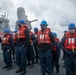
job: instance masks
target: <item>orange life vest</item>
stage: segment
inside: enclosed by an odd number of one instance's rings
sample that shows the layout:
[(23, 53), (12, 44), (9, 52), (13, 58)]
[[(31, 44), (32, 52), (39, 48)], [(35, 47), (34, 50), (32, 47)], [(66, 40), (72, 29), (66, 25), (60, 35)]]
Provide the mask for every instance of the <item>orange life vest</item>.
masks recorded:
[(11, 36), (12, 35), (9, 34), (5, 35), (2, 39), (2, 44), (10, 44), (10, 41), (9, 40)]
[(30, 42), (32, 42), (32, 38), (31, 37), (33, 33), (34, 32), (30, 31)]
[(17, 38), (21, 38), (25, 39), (26, 37), (25, 33), (23, 32), (29, 27), (25, 26), (23, 26), (20, 28), (19, 29), (17, 33)]
[(43, 44), (43, 43), (47, 44), (51, 44), (51, 40), (49, 36), (50, 29), (48, 28), (44, 30), (44, 32), (41, 31), (43, 30), (38, 31), (38, 44)]
[[(55, 38), (55, 42), (59, 42), (61, 41), (57, 38)], [(56, 51), (57, 47), (56, 49), (56, 45), (53, 49), (53, 51)]]
[(72, 49), (76, 50), (76, 31), (72, 36), (68, 31), (66, 34), (66, 39), (64, 45), (67, 50), (72, 50)]

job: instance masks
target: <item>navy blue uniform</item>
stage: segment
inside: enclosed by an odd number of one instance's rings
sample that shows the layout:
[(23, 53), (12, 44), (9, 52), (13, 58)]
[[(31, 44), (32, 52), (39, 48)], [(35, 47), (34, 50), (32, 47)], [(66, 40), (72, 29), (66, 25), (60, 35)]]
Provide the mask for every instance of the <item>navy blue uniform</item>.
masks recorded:
[(66, 70), (66, 75), (73, 75), (74, 69), (75, 71), (76, 74), (76, 51), (75, 49), (73, 53), (72, 50), (69, 50), (64, 47), (65, 39), (66, 41), (66, 36), (62, 39), (61, 43), (61, 47), (65, 54), (64, 58), (65, 62)]
[(49, 36), (52, 43), (53, 44), (38, 44), (39, 50), (39, 57), (40, 61), (41, 69), (42, 74), (45, 74), (47, 71), (48, 75), (51, 75), (52, 71), (53, 73), (52, 62), (52, 51), (55, 44), (55, 40), (53, 35), (52, 32), (49, 32), (48, 36)]
[[(53, 68), (54, 68), (54, 66), (56, 67), (56, 72), (59, 73), (59, 58), (60, 58), (60, 42), (56, 42), (56, 50), (53, 50), (52, 53), (53, 53)], [(55, 65), (54, 65), (55, 64)]]
[(34, 64), (34, 60), (35, 56), (34, 51), (33, 44), (36, 43), (37, 40), (36, 39), (33, 33), (30, 37), (32, 41), (33, 42), (29, 42), (28, 46), (27, 55), (28, 61), (28, 63), (29, 65), (31, 60), (33, 65)]
[(18, 39), (17, 37), (16, 44), (15, 52), (16, 54), (16, 62), (19, 68), (20, 68), (25, 71), (26, 71), (27, 58), (26, 53), (27, 55), (27, 46), (29, 42), (30, 38), (30, 32), (28, 28), (24, 31), (24, 33), (26, 36), (26, 38), (22, 39), (24, 38), (20, 38)]
[[(14, 41), (12, 36), (10, 36), (9, 41), (10, 44), (3, 44), (1, 45), (1, 49), (3, 49), (3, 55), (5, 64), (8, 66), (12, 65), (11, 52), (12, 49), (14, 45)], [(7, 34), (3, 36), (9, 35)]]

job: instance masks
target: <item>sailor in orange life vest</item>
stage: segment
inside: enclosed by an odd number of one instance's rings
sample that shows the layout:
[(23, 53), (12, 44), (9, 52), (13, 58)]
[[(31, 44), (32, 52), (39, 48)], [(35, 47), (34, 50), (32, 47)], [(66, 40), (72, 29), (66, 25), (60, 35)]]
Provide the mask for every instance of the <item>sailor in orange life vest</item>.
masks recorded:
[(27, 62), (26, 64), (27, 60), (27, 55), (26, 57), (27, 53), (27, 46), (30, 40), (30, 32), (27, 26), (26, 27), (26, 22), (23, 20), (19, 20), (18, 22), (19, 28), (17, 32), (16, 46), (15, 50), (16, 56), (16, 63), (19, 68), (16, 72), (17, 73), (21, 72), (20, 75), (25, 75), (26, 73), (26, 68)]
[[(65, 59), (64, 57), (65, 61), (66, 73), (66, 75), (75, 75), (76, 75), (76, 35), (75, 28), (75, 24), (71, 23), (68, 28), (69, 31), (66, 33), (66, 38), (65, 36), (61, 42), (61, 46), (62, 46), (65, 53)], [(74, 71), (75, 69), (75, 74), (74, 73), (73, 69)]]
[(39, 56), (41, 68), (42, 75), (45, 75), (46, 71), (48, 75), (51, 75), (53, 70), (52, 65), (52, 50), (54, 46), (55, 42), (54, 36), (53, 35), (51, 31), (50, 32), (50, 28), (47, 28), (48, 25), (46, 21), (44, 20), (43, 20), (40, 25), (41, 26), (41, 30), (39, 31), (38, 32), (38, 44), (39, 52)]
[(4, 32), (4, 37), (3, 37), (1, 42), (2, 46), (1, 44), (1, 49), (3, 49), (3, 53), (4, 61), (6, 65), (6, 66), (3, 67), (3, 69), (6, 69), (7, 67), (7, 71), (8, 70), (12, 69), (12, 64), (11, 51), (14, 45), (14, 41), (12, 35), (11, 37), (9, 29), (5, 29)]
[[(36, 55), (35, 58), (36, 59), (35, 63), (38, 63), (39, 56), (38, 55), (39, 51), (38, 50), (38, 39), (36, 43), (34, 43), (35, 55)], [(37, 40), (38, 32), (38, 28), (36, 26), (34, 29), (34, 34)]]
[(55, 65), (56, 68), (56, 73), (59, 74), (59, 64), (60, 52), (60, 41), (57, 37), (57, 35), (54, 31), (53, 33), (55, 40), (55, 47), (54, 47), (52, 52), (53, 54), (53, 69)]
[[(27, 56), (28, 64), (29, 68), (33, 68), (34, 66), (34, 58), (35, 58), (33, 45), (36, 41), (36, 39), (32, 31), (31, 30), (30, 28), (30, 40), (28, 45)], [(31, 62), (32, 62), (32, 63), (31, 64)]]

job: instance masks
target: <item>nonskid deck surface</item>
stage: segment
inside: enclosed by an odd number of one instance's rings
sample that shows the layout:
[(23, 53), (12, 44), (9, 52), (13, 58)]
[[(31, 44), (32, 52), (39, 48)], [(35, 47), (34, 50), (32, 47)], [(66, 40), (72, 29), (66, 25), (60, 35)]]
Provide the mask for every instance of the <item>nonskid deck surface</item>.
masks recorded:
[[(4, 65), (2, 53), (2, 51), (0, 51), (0, 75), (20, 75), (15, 73), (15, 71), (19, 68), (16, 66), (16, 62), (15, 64), (13, 60), (13, 69), (8, 71), (6, 69), (2, 69), (2, 68)], [(41, 75), (40, 69), (40, 65), (39, 64), (35, 64), (34, 67), (35, 68), (29, 69), (29, 67), (27, 67), (27, 71), (26, 75)], [(62, 67), (63, 66), (63, 62), (65, 61), (61, 60), (63, 53), (61, 51), (60, 64), (60, 75), (65, 75), (65, 69), (66, 68)], [(55, 68), (54, 71), (53, 75), (56, 75)]]

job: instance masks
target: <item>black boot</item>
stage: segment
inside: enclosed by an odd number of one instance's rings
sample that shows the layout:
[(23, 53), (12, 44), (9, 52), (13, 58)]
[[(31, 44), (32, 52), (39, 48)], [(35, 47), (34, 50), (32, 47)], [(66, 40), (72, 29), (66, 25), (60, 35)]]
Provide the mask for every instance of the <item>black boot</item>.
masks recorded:
[(35, 67), (34, 66), (34, 64), (32, 64), (28, 67), (31, 68)]
[(36, 63), (38, 63), (38, 60), (36, 60)]
[(26, 74), (26, 70), (24, 70), (19, 74), (21, 75), (25, 75)]
[(10, 66), (6, 69), (8, 70), (11, 70), (12, 69), (12, 65), (8, 65)]
[(63, 67), (65, 67), (65, 61), (63, 64)]
[(38, 63), (38, 59), (36, 59), (36, 63)]
[(72, 75), (76, 75), (74, 71), (72, 71)]
[(57, 72), (57, 75), (59, 75), (59, 72)]
[(34, 61), (32, 61), (32, 63), (29, 67), (29, 68), (33, 68), (34, 66)]
[(7, 64), (6, 66), (2, 67), (2, 69), (5, 69), (9, 67)]
[(18, 70), (17, 69), (15, 73), (20, 73), (22, 70), (21, 66)]
[(56, 71), (57, 75), (59, 75), (59, 67), (60, 67), (59, 63), (55, 65), (56, 69)]
[(33, 63), (36, 64), (38, 63), (38, 59), (35, 59), (37, 60)]
[(6, 63), (5, 62), (6, 66), (2, 67), (2, 69), (5, 69), (9, 67), (10, 66)]
[(76, 75), (76, 71), (75, 70), (74, 75)]
[(45, 75), (45, 73), (42, 73), (42, 75)]
[(59, 69), (56, 69), (56, 73), (59, 73)]
[(66, 75), (72, 75), (71, 72), (67, 72)]
[(26, 65), (29, 66), (31, 64), (29, 63)]
[(31, 65), (30, 64), (30, 61), (28, 61), (27, 66)]

